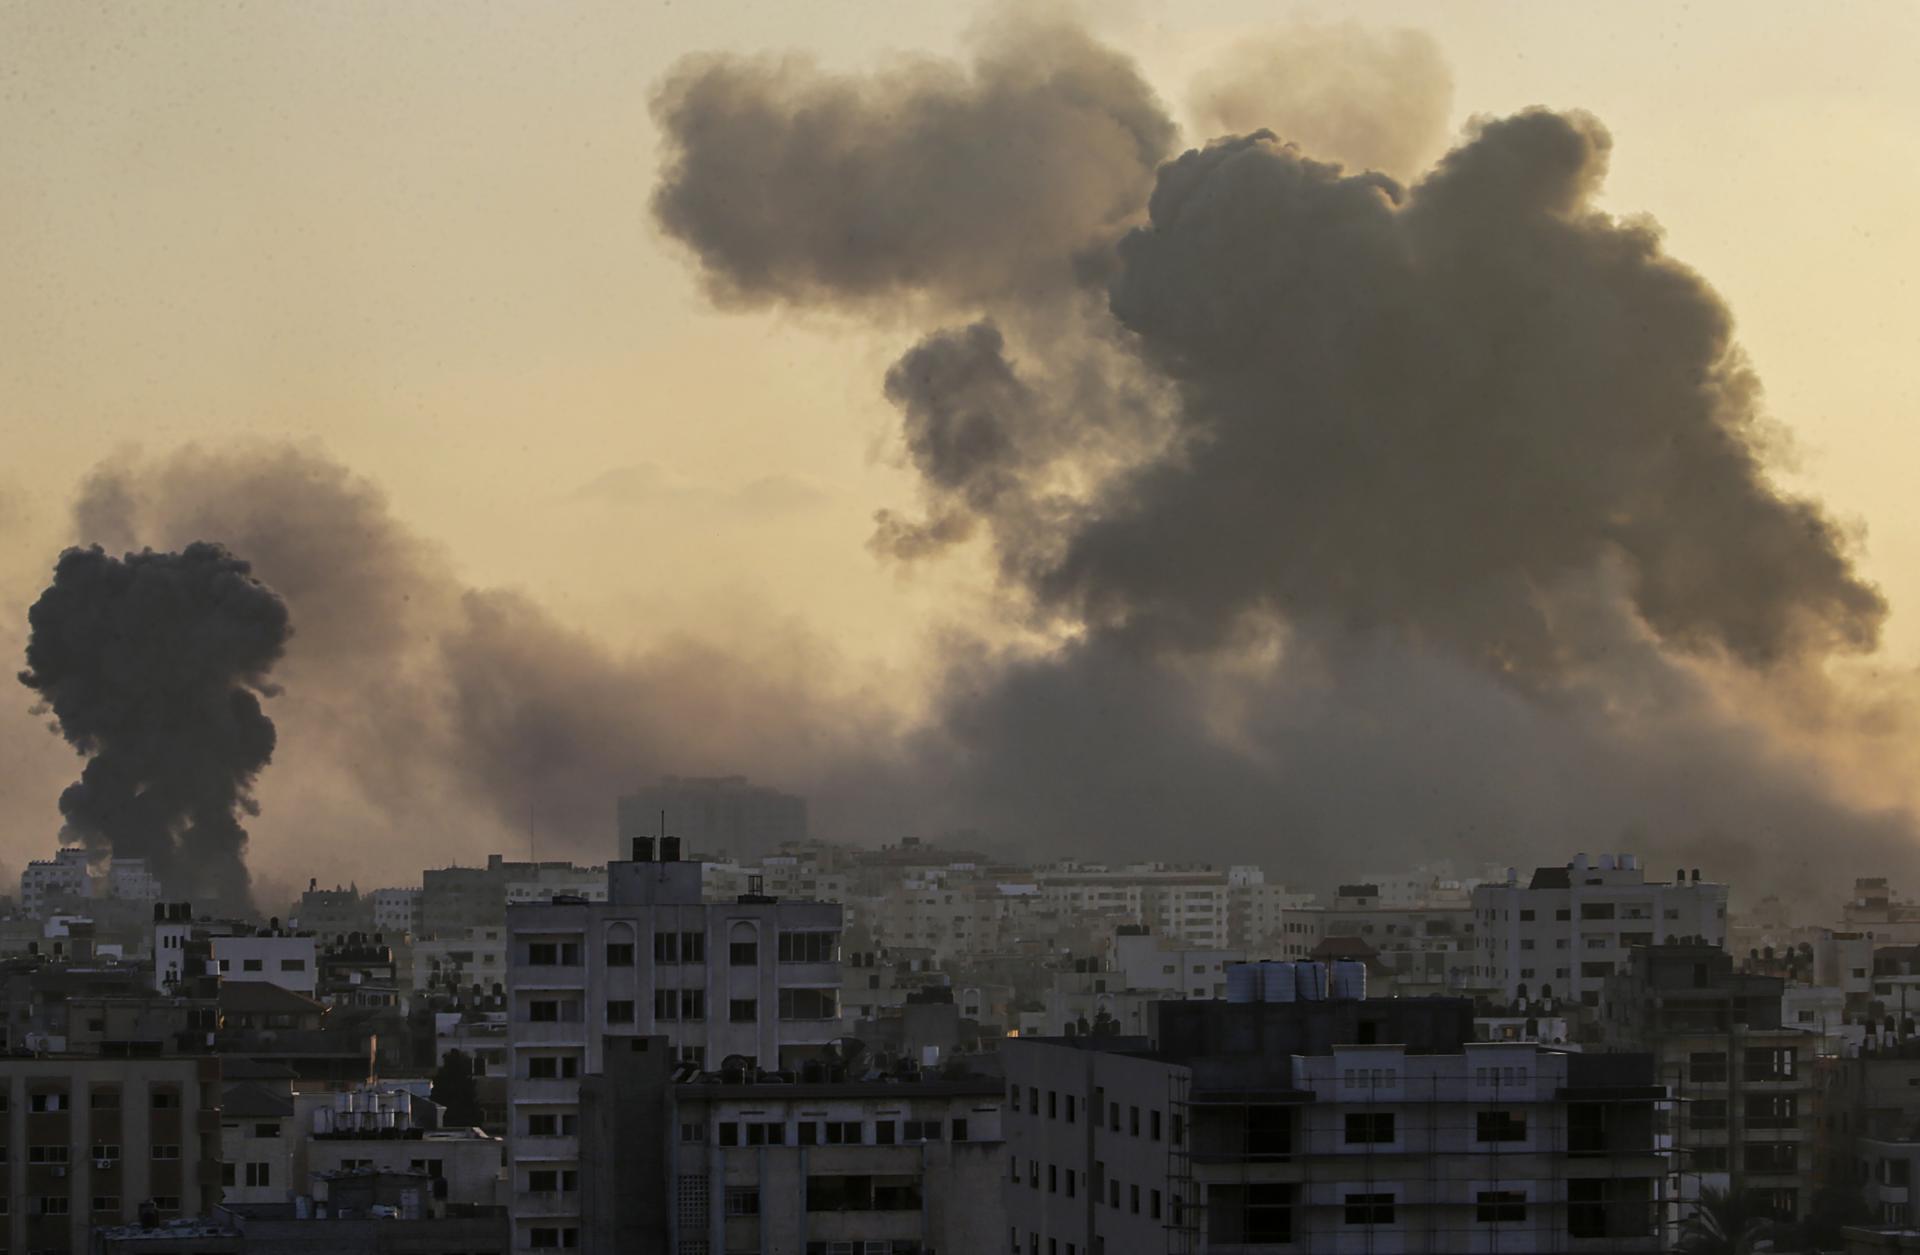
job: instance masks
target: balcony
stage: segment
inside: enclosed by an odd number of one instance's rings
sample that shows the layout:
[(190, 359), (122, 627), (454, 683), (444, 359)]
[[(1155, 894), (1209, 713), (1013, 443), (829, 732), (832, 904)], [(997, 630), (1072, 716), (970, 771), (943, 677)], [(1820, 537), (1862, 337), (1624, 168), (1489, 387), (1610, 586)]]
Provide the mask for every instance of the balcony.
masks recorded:
[(585, 1046), (589, 1035), (588, 1025), (583, 1021), (535, 1021), (516, 1021), (512, 1026), (511, 1037), (516, 1046), (543, 1046), (560, 1045)]
[(548, 1105), (576, 1103), (579, 1099), (579, 1079), (567, 1079), (545, 1078), (539, 1079), (517, 1078), (510, 1082), (510, 1096), (511, 1102)]
[(581, 1214), (580, 1195), (577, 1191), (566, 1192), (556, 1191), (517, 1191), (514, 1197), (513, 1212), (520, 1217), (559, 1218), (576, 1217)]
[(579, 1157), (579, 1139), (575, 1136), (542, 1136), (518, 1135), (511, 1139), (511, 1156), (516, 1161), (533, 1161), (576, 1162)]

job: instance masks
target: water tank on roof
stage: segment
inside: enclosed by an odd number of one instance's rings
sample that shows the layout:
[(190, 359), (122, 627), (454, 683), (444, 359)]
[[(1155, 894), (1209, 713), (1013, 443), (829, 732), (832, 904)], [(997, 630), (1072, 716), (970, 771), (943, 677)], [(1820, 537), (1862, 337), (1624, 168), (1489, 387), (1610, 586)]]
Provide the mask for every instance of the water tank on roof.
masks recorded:
[(1327, 969), (1323, 963), (1316, 961), (1309, 961), (1296, 964), (1296, 992), (1299, 1000), (1308, 1001), (1325, 1000), (1327, 993)]
[(1226, 970), (1226, 1000), (1235, 1003), (1249, 1003), (1259, 1000), (1261, 989), (1261, 965), (1250, 963), (1231, 964)]
[(1265, 961), (1260, 964), (1260, 982), (1261, 1000), (1269, 1002), (1293, 1002), (1298, 997), (1296, 964), (1289, 962)]
[(1366, 996), (1366, 967), (1363, 961), (1352, 960), (1340, 960), (1332, 964), (1332, 997), (1341, 1000), (1363, 1000)]

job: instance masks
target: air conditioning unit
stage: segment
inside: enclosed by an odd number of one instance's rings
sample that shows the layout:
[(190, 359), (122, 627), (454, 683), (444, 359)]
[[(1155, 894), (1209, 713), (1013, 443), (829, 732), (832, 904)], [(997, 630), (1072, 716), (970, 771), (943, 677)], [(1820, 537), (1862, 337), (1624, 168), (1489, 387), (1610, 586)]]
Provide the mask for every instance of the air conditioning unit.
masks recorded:
[(113, 1159), (100, 1158), (93, 1161), (94, 1168), (99, 1169), (111, 1169), (116, 1165), (117, 1161)]
[(64, 1165), (57, 1165), (52, 1167), (51, 1172), (54, 1177), (65, 1177), (67, 1173), (67, 1167)]

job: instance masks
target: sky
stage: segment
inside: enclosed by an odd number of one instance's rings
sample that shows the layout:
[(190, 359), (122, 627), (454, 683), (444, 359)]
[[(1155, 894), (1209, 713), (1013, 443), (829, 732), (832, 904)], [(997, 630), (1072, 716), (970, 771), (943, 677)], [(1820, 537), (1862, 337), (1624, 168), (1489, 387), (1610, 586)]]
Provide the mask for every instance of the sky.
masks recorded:
[[(790, 623), (907, 710), (924, 700), (928, 662), (956, 624), (993, 631), (994, 587), (983, 558), (901, 570), (869, 549), (875, 511), (914, 500), (880, 379), (917, 330), (823, 311), (720, 311), (704, 297), (686, 253), (649, 216), (660, 142), (649, 106), (676, 60), (701, 51), (806, 53), (835, 69), (872, 69), (923, 54), (954, 55), (991, 10), (964, 5), (555, 3), (26, 5), (0, 7), (0, 510), (0, 615), (17, 626), (72, 532), (77, 486), (101, 461), (260, 441), (294, 441), (367, 475), (470, 584), (519, 590), (614, 650), (642, 646), (670, 631), (731, 635), (742, 622)], [(1594, 112), (1615, 140), (1604, 207), (1657, 220), (1673, 254), (1705, 274), (1731, 304), (1794, 488), (1817, 495), (1859, 539), (1862, 569), (1891, 600), (1883, 664), (1905, 670), (1920, 656), (1920, 523), (1908, 484), (1920, 437), (1906, 418), (1920, 392), (1920, 321), (1908, 278), (1920, 256), (1920, 175), (1903, 154), (1920, 123), (1920, 12), (1909, 6), (1379, 4), (1358, 12), (1365, 27), (1428, 31), (1452, 72), (1452, 125), (1537, 104)], [(1133, 57), (1195, 143), (1195, 85), (1241, 40), (1352, 15), (1324, 5), (1133, 1), (1087, 13), (1099, 37)], [(71, 756), (51, 735), (0, 782), (0, 859), (45, 857), (59, 822), (44, 780)], [(0, 719), (38, 723), (23, 689)], [(265, 848), (268, 865), (298, 874), (288, 851)]]

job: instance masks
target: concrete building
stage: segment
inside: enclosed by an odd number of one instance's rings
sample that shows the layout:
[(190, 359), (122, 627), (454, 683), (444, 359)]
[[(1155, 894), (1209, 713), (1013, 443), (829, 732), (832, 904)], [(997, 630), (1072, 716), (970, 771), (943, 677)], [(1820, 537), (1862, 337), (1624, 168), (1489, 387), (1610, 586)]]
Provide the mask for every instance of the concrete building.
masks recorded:
[(535, 1183), (534, 1173), (574, 1173), (580, 1168), (580, 1079), (602, 1071), (607, 1053), (642, 1035), (663, 1038), (677, 1061), (708, 1067), (734, 1058), (767, 1071), (792, 1065), (839, 1036), (841, 909), (835, 904), (778, 901), (764, 895), (743, 895), (731, 904), (702, 902), (700, 863), (681, 860), (679, 842), (669, 838), (656, 862), (650, 842), (639, 842), (640, 860), (610, 864), (608, 901), (521, 905), (508, 911), (509, 1104), (515, 1250), (533, 1250), (536, 1237), (578, 1241), (581, 1219), (577, 1192)]
[(294, 1121), (294, 1101), (284, 1088), (250, 1080), (226, 1086), (221, 1103), (221, 1201), (225, 1203), (280, 1203), (299, 1190), (302, 1182), (296, 1171), (296, 1155), (303, 1133)]
[(924, 1078), (918, 1076), (857, 1080), (730, 1079), (711, 1073), (672, 1087), (672, 1206), (664, 1209), (668, 1243), (656, 1250), (758, 1251), (765, 1255), (804, 1255), (823, 1250), (910, 1252), (986, 1252), (999, 1248), (1006, 1227), (1000, 1203), (1004, 1165), (1001, 1129), (1002, 1085), (998, 1077)]
[(1725, 945), (1728, 886), (1679, 875), (1671, 882), (1648, 881), (1633, 855), (1603, 855), (1595, 862), (1582, 853), (1564, 867), (1539, 867), (1525, 885), (1511, 874), (1505, 884), (1482, 884), (1473, 890), (1472, 903), (1480, 943), (1478, 961), (1473, 966), (1475, 983), (1510, 1001), (1565, 1000), (1598, 1007), (1605, 980), (1620, 969), (1632, 947), (1695, 939), (1713, 947)]
[(386, 937), (396, 939), (416, 935), (419, 931), (419, 906), (422, 890), (418, 888), (391, 887), (374, 890), (369, 896), (372, 902), (373, 930)]
[(316, 940), (313, 936), (281, 933), (261, 933), (252, 935), (219, 936), (211, 939), (212, 956), (222, 979), (264, 981), (309, 997), (314, 996), (317, 986)]
[(207, 1215), (220, 1196), (220, 1060), (206, 1056), (147, 1059), (51, 1056), (0, 1061), (0, 1128), (4, 1128), (7, 1211), (0, 1219), (7, 1251), (86, 1251), (91, 1227), (138, 1221), (142, 1204), (151, 1200), (161, 1218)]
[(786, 843), (806, 841), (808, 828), (807, 800), (750, 782), (744, 777), (668, 777), (618, 799), (616, 858), (624, 858), (636, 839), (654, 839), (664, 834), (679, 838), (687, 851), (706, 854), (757, 855), (769, 853)]
[(31, 860), (21, 877), (20, 888), (21, 907), (29, 916), (40, 918), (57, 905), (92, 897), (92, 888), (89, 868), (90, 856), (84, 849), (69, 847), (57, 851), (54, 860)]
[(1678, 1102), (1670, 1145), (1674, 1155), (1673, 1222), (1680, 1222), (1703, 1190), (1711, 1188), (1756, 1195), (1763, 1208), (1782, 1220), (1803, 1220), (1812, 1201), (1816, 1034), (1780, 1024), (1783, 982), (1776, 977), (1736, 973), (1726, 953), (1708, 945), (1678, 944), (1635, 948), (1626, 970), (1607, 981), (1599, 1027), (1605, 1048), (1652, 1053), (1660, 1082)]
[(1463, 999), (1160, 1003), (1154, 1037), (1011, 1040), (1003, 1049), (1007, 1078), (1007, 1251), (1082, 1255), (1100, 1251), (1525, 1252), (1660, 1251), (1659, 1206), (1667, 1166), (1654, 1141), (1661, 1096), (1646, 1056), (1586, 1056), (1524, 1044), (1473, 1042), (1471, 1003)]

